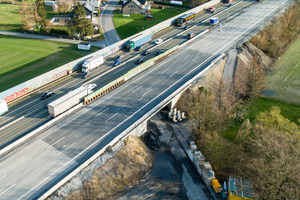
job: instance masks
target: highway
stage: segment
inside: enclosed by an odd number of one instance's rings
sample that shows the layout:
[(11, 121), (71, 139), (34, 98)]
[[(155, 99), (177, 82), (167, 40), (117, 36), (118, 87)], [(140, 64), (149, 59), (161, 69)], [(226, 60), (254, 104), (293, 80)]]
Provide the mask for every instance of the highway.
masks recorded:
[(227, 23), (223, 24), (222, 31), (215, 29), (204, 35), (144, 72), (90, 104), (66, 118), (61, 120), (50, 128), (0, 158), (0, 199), (35, 199), (51, 186), (57, 181), (83, 162), (128, 127), (145, 114), (179, 87), (203, 70), (210, 62), (213, 58), (233, 47), (254, 29), (264, 23), (265, 18), (272, 16), (276, 13), (278, 8), (284, 8), (287, 0), (268, 0), (258, 4), (254, 5), (241, 14)]
[[(0, 116), (0, 148), (4, 147), (33, 130), (52, 119), (49, 115), (47, 111), (46, 105), (52, 101), (67, 93), (68, 91), (72, 90), (78, 86), (87, 83), (95, 83), (99, 86), (96, 89), (101, 87), (125, 73), (137, 65), (133, 63), (140, 57), (144, 57), (139, 54), (148, 48), (152, 53), (144, 58), (145, 60), (154, 57), (156, 52), (159, 50), (166, 50), (178, 44), (184, 43), (187, 39), (186, 34), (189, 32), (199, 33), (210, 27), (208, 21), (211, 16), (218, 16), (221, 21), (226, 19), (232, 14), (240, 11), (244, 8), (255, 3), (255, 1), (235, 1), (232, 7), (229, 7), (225, 4), (220, 4), (213, 15), (211, 13), (205, 12), (200, 13), (194, 21), (189, 22), (189, 29), (185, 30), (181, 27), (176, 27), (172, 26), (156, 34), (153, 40), (160, 38), (164, 40), (165, 42), (156, 46), (152, 43), (145, 45), (142, 51), (138, 52), (137, 51), (127, 52), (122, 51), (112, 56), (106, 58), (105, 63), (100, 67), (92, 72), (92, 77), (87, 80), (81, 78), (81, 74), (76, 73), (63, 79), (57, 84), (46, 87), (42, 90), (38, 91), (21, 102), (11, 107), (9, 112), (4, 116)], [(38, 99), (45, 90), (54, 91), (56, 95), (44, 101)], [(114, 58), (120, 54), (124, 54), (123, 65), (117, 67), (113, 67)]]

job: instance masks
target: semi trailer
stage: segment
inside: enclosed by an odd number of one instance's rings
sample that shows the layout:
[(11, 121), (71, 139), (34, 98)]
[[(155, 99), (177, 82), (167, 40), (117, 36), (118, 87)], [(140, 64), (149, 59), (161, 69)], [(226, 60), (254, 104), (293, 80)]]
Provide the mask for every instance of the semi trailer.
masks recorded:
[(92, 91), (90, 87), (84, 86), (80, 86), (80, 87), (72, 91), (50, 103), (47, 105), (49, 114), (55, 117), (71, 108), (79, 103), (83, 101), (84, 97), (91, 93)]
[(96, 56), (91, 58), (90, 58), (85, 61), (82, 66), (82, 72), (84, 72), (85, 73), (90, 71), (100, 66), (104, 61), (103, 56)]
[(126, 51), (130, 51), (139, 46), (141, 46), (150, 41), (151, 41), (151, 39), (152, 35), (150, 34), (148, 35), (140, 35), (129, 40), (125, 43), (125, 49)]

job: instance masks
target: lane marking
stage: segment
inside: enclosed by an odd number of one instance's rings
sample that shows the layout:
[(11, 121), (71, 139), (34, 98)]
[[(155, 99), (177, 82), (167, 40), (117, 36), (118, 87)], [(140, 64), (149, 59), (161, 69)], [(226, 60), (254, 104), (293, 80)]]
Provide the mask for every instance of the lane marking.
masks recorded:
[(139, 87), (132, 91), (132, 93), (133, 93), (142, 87), (141, 85), (140, 87)]
[(99, 113), (94, 117), (96, 117), (100, 115), (107, 110), (109, 109), (107, 107), (106, 109)]
[(65, 138), (65, 136), (61, 138), (47, 147), (47, 149), (51, 147), (57, 143)]
[(111, 119), (119, 113), (118, 111), (117, 113), (116, 113), (106, 120), (105, 122), (109, 121)]
[(57, 154), (58, 155), (59, 155), (64, 152), (76, 143), (75, 141), (74, 143), (73, 143), (62, 151)]
[(170, 77), (171, 77), (177, 73), (178, 71), (177, 69), (177, 71), (170, 75)]
[(8, 175), (5, 175), (1, 177), (0, 180), (6, 177)]
[(16, 183), (12, 185), (1, 193), (0, 192), (0, 196), (9, 190), (16, 185)]
[(169, 70), (169, 68), (168, 68), (162, 72), (160, 73), (162, 74)]
[(152, 90), (151, 88), (150, 90), (149, 90), (142, 95), (143, 96), (144, 96)]

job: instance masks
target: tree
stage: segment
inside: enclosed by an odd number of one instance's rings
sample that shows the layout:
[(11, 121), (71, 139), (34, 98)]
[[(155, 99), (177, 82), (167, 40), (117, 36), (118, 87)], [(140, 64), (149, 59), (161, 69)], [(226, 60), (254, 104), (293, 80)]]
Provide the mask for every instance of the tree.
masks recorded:
[(249, 156), (245, 165), (245, 174), (252, 180), (255, 191), (256, 199), (300, 199), (300, 190), (299, 192), (300, 184), (299, 182), (300, 178), (300, 139), (299, 126), (284, 118), (280, 113), (280, 109), (277, 107), (273, 107), (270, 112), (262, 112), (257, 118), (251, 133), (251, 137), (246, 142), (247, 150)]
[(22, 1), (20, 10), (19, 11), (22, 23), (23, 23), (23, 29), (30, 30), (32, 30), (39, 19), (39, 17), (37, 13), (36, 7), (34, 3), (25, 1)]
[(83, 6), (79, 3), (78, 3), (74, 10), (74, 21), (76, 28), (77, 32), (81, 34), (82, 35), (92, 35), (93, 33), (93, 27), (91, 23), (88, 19), (85, 18), (86, 12)]
[(74, 5), (74, 1), (72, 0), (57, 0), (58, 10), (61, 13), (63, 13), (71, 11)]
[(39, 17), (39, 21), (42, 27), (45, 27), (46, 23), (46, 13), (44, 5), (44, 1), (42, 0), (37, 0), (35, 1), (37, 13)]

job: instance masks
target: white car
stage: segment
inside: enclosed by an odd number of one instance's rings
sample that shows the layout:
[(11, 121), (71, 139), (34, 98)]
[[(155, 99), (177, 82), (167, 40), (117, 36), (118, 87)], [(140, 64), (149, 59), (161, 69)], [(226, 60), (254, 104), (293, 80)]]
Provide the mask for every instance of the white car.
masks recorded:
[(161, 39), (157, 39), (157, 41), (156, 39), (154, 43), (157, 44), (155, 45), (162, 43), (164, 41)]

